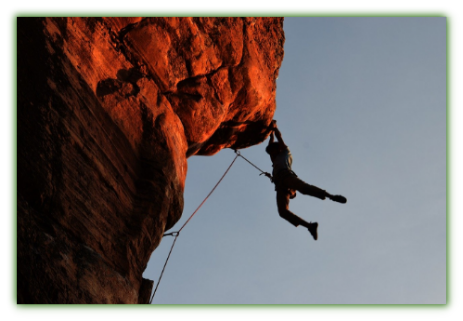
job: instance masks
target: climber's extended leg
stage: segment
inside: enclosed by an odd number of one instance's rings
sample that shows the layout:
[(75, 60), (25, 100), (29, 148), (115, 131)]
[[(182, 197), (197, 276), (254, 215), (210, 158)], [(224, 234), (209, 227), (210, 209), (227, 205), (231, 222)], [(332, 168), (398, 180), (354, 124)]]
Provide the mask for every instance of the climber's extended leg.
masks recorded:
[(324, 190), (317, 187), (313, 185), (308, 184), (300, 179), (294, 175), (289, 174), (284, 177), (282, 183), (286, 186), (288, 187), (296, 190), (303, 194), (313, 196), (323, 200), (326, 198), (328, 193)]
[(346, 203), (347, 199), (340, 195), (332, 195), (324, 190), (313, 185), (308, 184), (300, 179), (294, 175), (286, 175), (282, 180), (282, 184), (290, 188), (298, 191), (303, 194), (313, 196), (323, 200), (327, 197), (332, 200), (341, 203)]

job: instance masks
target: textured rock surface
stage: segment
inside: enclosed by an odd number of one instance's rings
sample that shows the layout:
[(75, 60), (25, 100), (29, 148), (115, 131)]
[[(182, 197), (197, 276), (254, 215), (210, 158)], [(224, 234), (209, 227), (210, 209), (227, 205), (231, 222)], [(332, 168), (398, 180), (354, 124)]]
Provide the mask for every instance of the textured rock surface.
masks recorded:
[(262, 142), (268, 134), (266, 127), (272, 119), (275, 109), (276, 80), (283, 57), (284, 36), (280, 18), (18, 18), (18, 303), (147, 303), (153, 283), (141, 277), (152, 252), (158, 245), (164, 231), (173, 226), (182, 214), (184, 184), (187, 171), (187, 157), (194, 155), (211, 155), (224, 148), (243, 148)]

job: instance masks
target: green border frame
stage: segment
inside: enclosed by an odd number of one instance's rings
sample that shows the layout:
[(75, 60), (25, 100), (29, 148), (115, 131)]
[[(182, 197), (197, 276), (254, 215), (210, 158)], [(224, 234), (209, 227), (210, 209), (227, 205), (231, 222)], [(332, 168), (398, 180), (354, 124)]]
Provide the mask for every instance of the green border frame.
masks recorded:
[[(4, 8), (0, 22), (2, 27), (2, 80), (2, 106), (0, 110), (0, 134), (3, 153), (1, 160), (1, 191), (3, 214), (1, 218), (1, 243), (3, 256), (2, 263), (0, 302), (5, 320), (35, 320), (39, 319), (56, 320), (96, 320), (102, 318), (116, 320), (126, 320), (136, 318), (155, 318), (213, 320), (252, 320), (257, 319), (276, 320), (296, 318), (324, 320), (328, 319), (383, 320), (419, 320), (454, 319), (454, 315), (463, 315), (460, 305), (463, 301), (461, 290), (462, 286), (461, 241), (457, 236), (457, 227), (462, 222), (458, 202), (458, 182), (462, 180), (462, 171), (459, 164), (463, 163), (458, 135), (462, 112), (456, 105), (461, 102), (463, 42), (462, 13), (455, 1), (419, 1), (403, 0), (377, 1), (344, 1), (336, 0), (310, 3), (290, 0), (280, 1), (253, 1), (235, 0), (231, 2), (178, 0), (174, 2), (160, 1), (95, 1), (81, 0), (77, 2), (51, 1), (30, 1), (17, 1)], [(447, 304), (441, 305), (155, 305), (119, 306), (83, 305), (16, 305), (16, 106), (16, 17), (21, 16), (134, 16), (147, 14), (154, 16), (350, 16), (426, 16), (447, 18), (447, 73), (447, 172), (447, 223)]]

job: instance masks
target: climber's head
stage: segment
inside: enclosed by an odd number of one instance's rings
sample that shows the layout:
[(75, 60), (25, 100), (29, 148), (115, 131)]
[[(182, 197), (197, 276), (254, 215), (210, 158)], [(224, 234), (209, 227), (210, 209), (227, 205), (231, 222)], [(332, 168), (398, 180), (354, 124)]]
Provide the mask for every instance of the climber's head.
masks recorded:
[(276, 142), (272, 143), (270, 143), (266, 148), (266, 152), (271, 156), (273, 156), (279, 153), (280, 151), (280, 144)]

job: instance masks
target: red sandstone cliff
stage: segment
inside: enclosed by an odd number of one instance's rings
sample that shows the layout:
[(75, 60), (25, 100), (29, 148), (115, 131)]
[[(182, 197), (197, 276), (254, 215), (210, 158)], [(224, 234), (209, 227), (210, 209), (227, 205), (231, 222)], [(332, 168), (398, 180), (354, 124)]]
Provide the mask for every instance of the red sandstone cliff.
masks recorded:
[(211, 155), (224, 148), (243, 148), (262, 142), (268, 134), (266, 127), (272, 119), (275, 109), (276, 80), (283, 57), (284, 37), (281, 18), (18, 18), (18, 128), (18, 191), (17, 216), (18, 230), (17, 265), (18, 303), (148, 303), (153, 281), (142, 279), (142, 274), (152, 253), (158, 245), (165, 230), (171, 228), (182, 214), (184, 184), (187, 171), (187, 157), (194, 155)]

